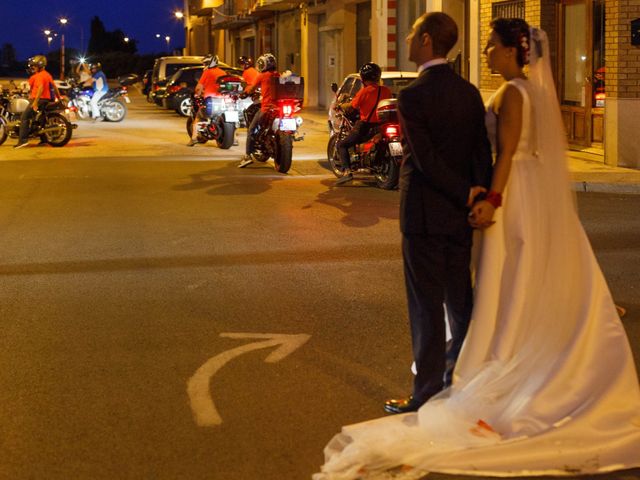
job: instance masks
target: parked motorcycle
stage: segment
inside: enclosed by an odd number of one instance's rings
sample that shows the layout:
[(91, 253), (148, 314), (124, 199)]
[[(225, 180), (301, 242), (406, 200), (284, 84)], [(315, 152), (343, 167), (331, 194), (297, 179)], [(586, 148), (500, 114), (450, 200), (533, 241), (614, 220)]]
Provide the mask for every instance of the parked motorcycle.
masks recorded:
[[(60, 101), (55, 101), (47, 104), (45, 108), (38, 111), (31, 121), (29, 133), (29, 138), (37, 138), (55, 147), (60, 147), (66, 145), (72, 137), (72, 130), (78, 126), (70, 123), (63, 114), (66, 106)], [(28, 108), (30, 100), (16, 93), (4, 92), (0, 96), (0, 146), (4, 143), (8, 137), (19, 138), (19, 133), (22, 113)]]
[[(127, 104), (131, 102), (128, 93), (128, 86), (139, 81), (138, 75), (129, 75), (118, 78), (120, 86), (115, 88), (110, 88), (107, 92), (98, 102), (98, 106), (100, 110), (100, 114), (105, 120), (113, 122), (120, 122), (125, 118), (127, 111)], [(77, 115), (81, 119), (88, 119), (92, 117), (92, 114), (90, 102), (94, 92), (93, 89), (82, 88), (79, 84), (73, 83), (69, 95), (69, 109)]]
[[(377, 113), (380, 124), (374, 130), (371, 137), (367, 142), (355, 146), (350, 153), (351, 167), (352, 171), (363, 171), (374, 175), (378, 187), (387, 190), (395, 189), (398, 184), (400, 167), (402, 159), (402, 147), (400, 141), (400, 127), (397, 112), (397, 99), (388, 99), (379, 101), (377, 108)], [(339, 178), (343, 176), (343, 168), (337, 150), (337, 143), (348, 135), (357, 120), (350, 112), (345, 112), (339, 105), (335, 108), (337, 129), (331, 133), (327, 148), (327, 155), (333, 173)]]
[(210, 140), (215, 140), (219, 148), (228, 149), (232, 146), (235, 138), (235, 132), (239, 117), (236, 104), (242, 85), (242, 80), (237, 76), (227, 75), (218, 79), (219, 87), (219, 95), (205, 98), (198, 96), (192, 96), (191, 111), (186, 123), (186, 131), (191, 139), (195, 124), (197, 131), (197, 139), (199, 143), (205, 143)]
[[(293, 115), (300, 111), (303, 99), (304, 81), (302, 77), (292, 76), (294, 77), (275, 77), (271, 79), (276, 106), (271, 108), (262, 120), (263, 127), (258, 127), (257, 131), (247, 133), (256, 135), (255, 140), (255, 150), (252, 154), (257, 161), (265, 162), (270, 158), (274, 158), (274, 165), (276, 170), (281, 173), (287, 173), (292, 166), (292, 156), (293, 142), (303, 140), (304, 136), (296, 137), (297, 132), (303, 120), (300, 116)], [(254, 103), (244, 110), (246, 124), (249, 125), (261, 107), (261, 103)]]

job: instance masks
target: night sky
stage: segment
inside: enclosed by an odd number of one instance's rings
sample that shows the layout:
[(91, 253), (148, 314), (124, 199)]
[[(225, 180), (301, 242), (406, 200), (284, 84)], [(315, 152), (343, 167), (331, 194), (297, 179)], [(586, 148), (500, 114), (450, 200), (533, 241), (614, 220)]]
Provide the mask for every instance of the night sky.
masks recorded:
[[(181, 20), (176, 19), (173, 12), (183, 9), (183, 2), (179, 0), (1, 0), (0, 5), (0, 46), (10, 42), (15, 47), (18, 59), (23, 60), (35, 54), (48, 52), (47, 39), (43, 32), (46, 28), (60, 32), (58, 19), (65, 16), (69, 21), (64, 29), (65, 35), (65, 47), (77, 48), (86, 50), (89, 41), (91, 20), (95, 15), (101, 19), (107, 32), (119, 29), (131, 38), (137, 40), (138, 53), (151, 53), (168, 51), (164, 36), (171, 36), (170, 49), (184, 46), (184, 31)], [(51, 42), (51, 50), (57, 50), (60, 46), (60, 36)], [(161, 34), (161, 40), (154, 37), (157, 33)]]

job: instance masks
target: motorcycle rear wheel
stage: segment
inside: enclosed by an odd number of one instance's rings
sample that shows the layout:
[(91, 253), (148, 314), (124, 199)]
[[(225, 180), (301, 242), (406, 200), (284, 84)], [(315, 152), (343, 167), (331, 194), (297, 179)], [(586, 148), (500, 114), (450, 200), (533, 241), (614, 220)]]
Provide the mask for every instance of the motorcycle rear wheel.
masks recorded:
[(235, 137), (235, 123), (229, 122), (219, 122), (219, 128), (221, 129), (222, 137), (220, 140), (216, 140), (218, 147), (222, 149), (229, 149), (233, 144)]
[(62, 115), (58, 113), (48, 113), (46, 120), (45, 129), (56, 129), (52, 131), (47, 131), (43, 134), (49, 144), (54, 147), (61, 147), (67, 144), (70, 140), (72, 136), (72, 131), (73, 129), (71, 123)]
[[(193, 118), (190, 115), (187, 119), (186, 125), (186, 129), (187, 133), (189, 136), (189, 138), (192, 138)], [(198, 135), (197, 139), (198, 143), (206, 143), (207, 139), (200, 135)]]
[(283, 132), (277, 132), (277, 139), (274, 158), (274, 162), (276, 170), (281, 173), (287, 173), (291, 167), (292, 161), (292, 152), (293, 144), (291, 135)]
[(2, 145), (6, 140), (8, 136), (8, 129), (6, 121), (3, 117), (0, 117), (0, 145)]
[(376, 183), (379, 188), (387, 190), (391, 190), (397, 188), (398, 184), (400, 168), (400, 159), (397, 160), (392, 157), (388, 151), (385, 154), (383, 163), (375, 173)]
[(118, 99), (114, 100), (110, 100), (103, 105), (103, 113), (104, 117), (107, 121), (116, 122), (121, 122), (125, 118), (127, 111), (127, 107), (125, 103)]

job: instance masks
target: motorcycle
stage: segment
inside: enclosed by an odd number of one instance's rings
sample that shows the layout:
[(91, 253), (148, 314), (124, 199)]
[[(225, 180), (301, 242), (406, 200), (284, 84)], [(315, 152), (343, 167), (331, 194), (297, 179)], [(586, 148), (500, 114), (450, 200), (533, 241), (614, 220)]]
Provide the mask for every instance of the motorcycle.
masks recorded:
[[(269, 158), (273, 158), (275, 169), (281, 173), (287, 173), (292, 166), (292, 156), (293, 142), (303, 140), (304, 136), (296, 137), (296, 133), (303, 121), (301, 117), (293, 115), (300, 111), (303, 99), (304, 81), (302, 77), (294, 76), (290, 77), (277, 77), (271, 78), (276, 107), (271, 107), (263, 118), (260, 126), (253, 132), (247, 133), (255, 135), (255, 150), (252, 155), (257, 161), (266, 162)], [(261, 107), (261, 103), (254, 103), (244, 110), (246, 124), (249, 125)]]
[[(39, 110), (32, 119), (29, 132), (29, 138), (37, 138), (55, 147), (61, 147), (67, 144), (72, 136), (72, 130), (78, 126), (70, 123), (63, 113), (66, 106), (60, 101), (55, 101), (47, 104), (45, 108)], [(19, 133), (22, 113), (27, 109), (30, 103), (29, 99), (15, 93), (3, 92), (0, 98), (0, 146), (4, 143), (8, 137), (19, 138)]]
[(235, 76), (227, 75), (218, 79), (219, 87), (219, 95), (205, 98), (198, 96), (192, 96), (191, 108), (186, 124), (186, 130), (190, 138), (192, 138), (193, 128), (197, 128), (197, 141), (202, 144), (210, 140), (215, 140), (219, 148), (228, 149), (232, 146), (235, 139), (236, 124), (240, 121), (236, 104), (241, 87), (241, 79)]
[[(400, 168), (402, 157), (402, 147), (400, 141), (400, 127), (397, 112), (397, 99), (388, 99), (379, 101), (377, 108), (377, 113), (380, 124), (374, 128), (372, 137), (363, 144), (356, 145), (350, 153), (351, 167), (352, 171), (363, 171), (374, 175), (378, 187), (387, 190), (395, 189), (398, 184)], [(338, 105), (335, 109), (338, 128), (331, 133), (327, 148), (328, 161), (335, 176), (339, 178), (343, 176), (343, 170), (337, 149), (337, 143), (346, 137), (352, 129), (358, 118), (350, 112), (346, 112)]]
[[(98, 107), (100, 110), (100, 114), (105, 120), (113, 122), (120, 122), (125, 118), (127, 111), (127, 104), (131, 102), (128, 93), (128, 86), (138, 81), (139, 77), (136, 75), (129, 75), (117, 79), (121, 86), (114, 88), (110, 88), (107, 92), (98, 102)], [(90, 103), (94, 92), (92, 88), (82, 88), (73, 81), (69, 96), (69, 109), (81, 119), (88, 119), (92, 117), (92, 112)]]

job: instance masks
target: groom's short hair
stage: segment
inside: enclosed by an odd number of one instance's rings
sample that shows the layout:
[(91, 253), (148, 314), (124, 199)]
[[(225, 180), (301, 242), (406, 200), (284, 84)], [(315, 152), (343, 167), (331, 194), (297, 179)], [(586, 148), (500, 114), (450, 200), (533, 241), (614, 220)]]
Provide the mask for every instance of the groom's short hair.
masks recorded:
[(456, 24), (452, 17), (442, 12), (431, 12), (421, 16), (421, 21), (418, 28), (418, 35), (426, 33), (431, 37), (432, 42), (433, 54), (439, 57), (446, 57), (449, 52), (457, 42), (458, 38), (458, 29)]

